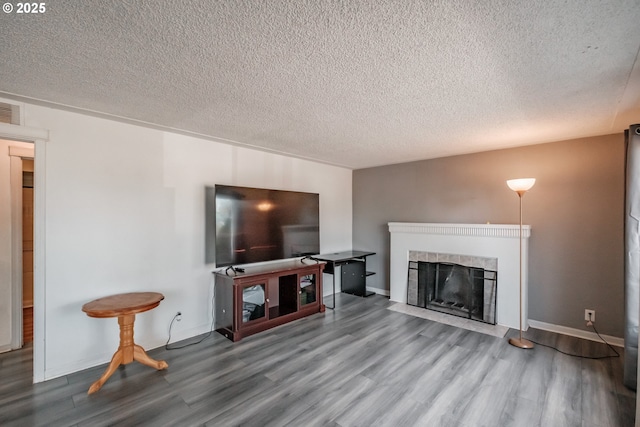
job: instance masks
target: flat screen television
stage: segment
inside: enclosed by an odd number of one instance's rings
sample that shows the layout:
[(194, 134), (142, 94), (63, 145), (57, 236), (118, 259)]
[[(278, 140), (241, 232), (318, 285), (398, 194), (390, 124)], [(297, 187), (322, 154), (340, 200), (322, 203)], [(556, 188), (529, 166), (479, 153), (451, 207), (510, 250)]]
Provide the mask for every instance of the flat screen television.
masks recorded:
[(319, 253), (319, 194), (312, 193), (220, 185), (206, 188), (206, 261), (220, 267), (291, 258)]

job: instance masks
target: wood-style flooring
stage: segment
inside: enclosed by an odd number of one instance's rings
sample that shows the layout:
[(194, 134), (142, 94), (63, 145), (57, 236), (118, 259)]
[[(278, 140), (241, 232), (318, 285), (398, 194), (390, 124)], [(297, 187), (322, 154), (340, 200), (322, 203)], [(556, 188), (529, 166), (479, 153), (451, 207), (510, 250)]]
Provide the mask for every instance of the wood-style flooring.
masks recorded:
[[(195, 426), (452, 426), (459, 427), (492, 426), (633, 426), (635, 411), (635, 394), (622, 385), (622, 348), (620, 358), (593, 360), (571, 357), (539, 345), (530, 351), (512, 347), (505, 340), (388, 310), (389, 299), (376, 295), (365, 299), (343, 294), (337, 296), (337, 308), (232, 343), (216, 333), (197, 345), (169, 352), (163, 348), (149, 351), (151, 357), (168, 361), (169, 370), (157, 371), (136, 362), (118, 369), (97, 394), (87, 396), (88, 387), (103, 373), (104, 365), (33, 385), (31, 348), (0, 355), (0, 426), (100, 426), (104, 425)], [(531, 329), (526, 335), (538, 342), (557, 346), (564, 351), (593, 356), (605, 355), (611, 351), (603, 344)]]

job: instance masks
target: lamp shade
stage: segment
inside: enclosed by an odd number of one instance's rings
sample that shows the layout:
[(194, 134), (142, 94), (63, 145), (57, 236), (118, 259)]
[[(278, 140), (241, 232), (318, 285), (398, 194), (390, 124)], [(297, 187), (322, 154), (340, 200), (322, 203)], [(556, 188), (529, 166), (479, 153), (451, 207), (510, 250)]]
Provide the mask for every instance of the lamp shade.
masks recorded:
[(512, 191), (519, 192), (523, 192), (527, 191), (533, 187), (535, 183), (536, 179), (534, 178), (524, 178), (520, 179), (515, 179), (507, 180), (507, 184)]

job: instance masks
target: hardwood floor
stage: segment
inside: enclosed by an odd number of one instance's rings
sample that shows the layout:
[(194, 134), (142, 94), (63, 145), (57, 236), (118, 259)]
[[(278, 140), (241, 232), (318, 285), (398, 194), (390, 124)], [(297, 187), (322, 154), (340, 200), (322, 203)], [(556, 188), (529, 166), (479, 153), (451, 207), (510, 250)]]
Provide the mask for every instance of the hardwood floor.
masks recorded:
[[(593, 360), (571, 357), (539, 345), (532, 350), (516, 349), (504, 340), (385, 309), (392, 303), (382, 296), (363, 298), (342, 294), (337, 296), (337, 308), (232, 343), (217, 333), (197, 345), (178, 350), (155, 349), (149, 352), (151, 357), (168, 361), (169, 369), (159, 372), (137, 363), (119, 368), (100, 391), (88, 397), (87, 389), (102, 374), (106, 364), (32, 386), (32, 351), (27, 349), (0, 355), (0, 426), (99, 426), (104, 425), (205, 426), (313, 426), (560, 426), (633, 426), (635, 411), (635, 393), (622, 386), (622, 348), (620, 358)], [(606, 355), (609, 349), (603, 344), (531, 329), (526, 337), (571, 352), (592, 356)]]

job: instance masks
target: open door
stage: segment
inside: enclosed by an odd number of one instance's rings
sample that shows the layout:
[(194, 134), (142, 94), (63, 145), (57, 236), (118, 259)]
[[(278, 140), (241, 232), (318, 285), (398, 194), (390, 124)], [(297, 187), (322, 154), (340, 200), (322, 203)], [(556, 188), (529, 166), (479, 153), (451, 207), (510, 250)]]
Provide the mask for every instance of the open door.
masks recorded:
[(34, 207), (34, 163), (33, 159), (22, 158), (22, 163), (22, 260), (22, 312), (23, 334), (22, 332), (23, 345), (33, 342), (33, 307), (34, 295), (33, 288), (34, 278), (33, 259), (34, 237), (33, 229)]

